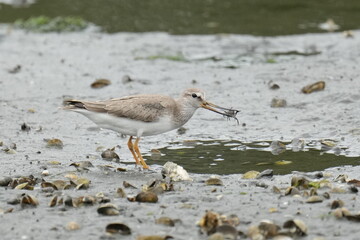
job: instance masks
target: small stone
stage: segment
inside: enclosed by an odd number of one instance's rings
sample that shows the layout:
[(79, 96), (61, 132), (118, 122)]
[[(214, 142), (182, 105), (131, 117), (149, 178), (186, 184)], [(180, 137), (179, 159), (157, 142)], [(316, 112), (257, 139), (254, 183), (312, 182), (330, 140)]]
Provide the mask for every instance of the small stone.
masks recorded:
[(187, 129), (188, 128), (180, 127), (177, 131), (178, 134), (181, 135), (186, 133)]
[(162, 171), (161, 172), (165, 177), (169, 177), (172, 181), (192, 181), (187, 171), (181, 166), (172, 162), (166, 162), (163, 167)]
[(24, 131), (28, 131), (26, 132), (30, 131), (31, 127), (30, 129), (30, 126), (29, 126), (25, 123), (24, 122), (21, 126), (21, 130)]

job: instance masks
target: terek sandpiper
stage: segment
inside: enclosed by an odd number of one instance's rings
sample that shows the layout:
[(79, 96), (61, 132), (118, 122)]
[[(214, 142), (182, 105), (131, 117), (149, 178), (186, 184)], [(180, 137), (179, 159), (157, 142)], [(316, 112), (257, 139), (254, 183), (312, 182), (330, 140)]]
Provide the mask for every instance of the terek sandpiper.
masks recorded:
[[(224, 108), (205, 101), (205, 93), (199, 89), (191, 88), (184, 91), (178, 99), (174, 99), (168, 96), (158, 95), (136, 95), (100, 101), (64, 100), (64, 109), (74, 111), (83, 114), (95, 123), (101, 128), (109, 129), (125, 135), (129, 135), (128, 146), (137, 164), (141, 164), (145, 170), (149, 168), (145, 162), (140, 152), (138, 145), (141, 137), (159, 134), (178, 128), (185, 124), (193, 115), (197, 109), (201, 107), (231, 118), (235, 118), (239, 110)], [(135, 141), (132, 141), (133, 137), (137, 137)]]

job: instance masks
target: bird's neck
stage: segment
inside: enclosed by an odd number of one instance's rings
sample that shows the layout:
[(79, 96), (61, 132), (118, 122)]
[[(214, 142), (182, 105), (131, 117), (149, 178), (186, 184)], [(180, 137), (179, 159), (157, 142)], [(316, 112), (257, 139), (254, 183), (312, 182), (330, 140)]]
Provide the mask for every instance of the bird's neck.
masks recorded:
[(193, 108), (195, 107), (188, 103), (183, 99), (181, 98), (176, 100), (176, 106), (174, 116), (174, 122), (176, 122), (177, 127), (179, 127), (183, 125), (192, 117), (195, 112), (197, 108)]

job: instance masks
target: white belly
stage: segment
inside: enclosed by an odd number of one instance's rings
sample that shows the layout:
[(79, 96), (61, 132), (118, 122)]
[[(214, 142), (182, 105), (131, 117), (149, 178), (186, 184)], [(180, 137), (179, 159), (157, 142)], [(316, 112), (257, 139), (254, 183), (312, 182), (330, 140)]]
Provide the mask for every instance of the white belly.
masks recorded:
[(155, 122), (146, 122), (124, 118), (122, 117), (117, 117), (104, 113), (88, 112), (90, 111), (80, 109), (73, 110), (82, 114), (91, 120), (99, 126), (99, 127), (112, 130), (123, 134), (137, 137), (144, 136), (154, 135), (166, 132), (174, 129), (179, 127), (173, 124), (170, 117), (162, 117), (159, 121)]

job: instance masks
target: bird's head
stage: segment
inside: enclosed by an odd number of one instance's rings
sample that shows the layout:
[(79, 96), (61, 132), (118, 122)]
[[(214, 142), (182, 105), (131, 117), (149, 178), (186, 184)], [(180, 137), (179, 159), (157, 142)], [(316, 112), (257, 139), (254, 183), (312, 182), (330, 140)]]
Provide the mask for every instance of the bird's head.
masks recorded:
[(238, 110), (221, 107), (212, 103), (208, 102), (205, 98), (205, 94), (202, 90), (194, 88), (190, 88), (190, 89), (185, 90), (182, 95), (187, 104), (191, 105), (192, 107), (196, 109), (201, 107), (202, 108), (212, 111), (227, 117), (236, 118), (236, 114), (239, 112)]

